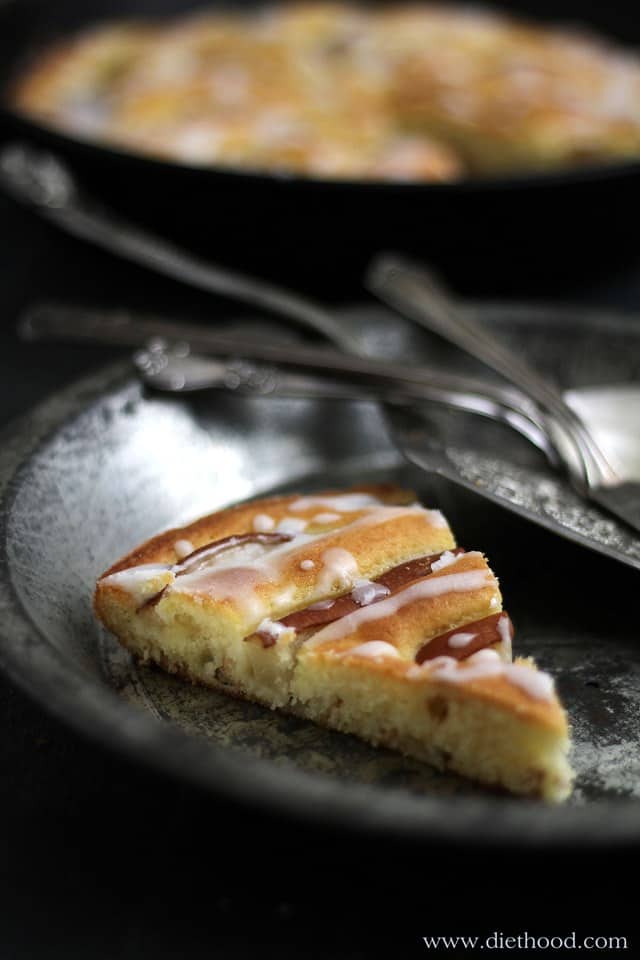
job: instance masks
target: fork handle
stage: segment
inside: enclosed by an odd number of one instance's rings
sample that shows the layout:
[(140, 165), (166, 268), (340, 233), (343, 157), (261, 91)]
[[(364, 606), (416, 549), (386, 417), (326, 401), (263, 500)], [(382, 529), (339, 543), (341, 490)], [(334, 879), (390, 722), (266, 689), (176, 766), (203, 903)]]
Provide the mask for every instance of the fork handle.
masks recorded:
[(457, 303), (429, 271), (422, 267), (411, 264), (396, 256), (386, 254), (375, 258), (367, 274), (367, 285), (379, 298), (428, 329), (439, 334), (488, 366), (514, 384), (527, 396), (555, 419), (569, 438), (581, 464), (582, 476), (578, 479), (589, 489), (617, 484), (619, 479), (583, 422), (565, 402), (560, 393), (527, 364), (501, 343), (464, 311), (458, 308)]
[(0, 154), (0, 182), (14, 198), (35, 208), (42, 215), (66, 232), (110, 252), (195, 288), (234, 299), (278, 315), (300, 326), (314, 330), (345, 350), (356, 353), (359, 347), (348, 331), (330, 311), (308, 298), (273, 284), (197, 257), (186, 250), (149, 231), (145, 230), (104, 208), (80, 186), (70, 169), (57, 156), (14, 143), (3, 148)]

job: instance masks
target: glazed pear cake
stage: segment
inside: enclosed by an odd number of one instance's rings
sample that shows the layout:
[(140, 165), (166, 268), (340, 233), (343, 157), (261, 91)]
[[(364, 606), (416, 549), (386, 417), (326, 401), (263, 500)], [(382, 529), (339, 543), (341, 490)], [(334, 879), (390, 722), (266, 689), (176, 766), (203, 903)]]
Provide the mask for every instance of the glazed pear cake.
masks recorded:
[(482, 553), (459, 548), (442, 513), (417, 504), (413, 494), (393, 486), (379, 485), (343, 492), (280, 496), (234, 506), (153, 538), (120, 560), (99, 579), (94, 597), (97, 616), (133, 655), (189, 680), (306, 717), (318, 723), (511, 792), (559, 800), (568, 794), (573, 776), (567, 760), (569, 727), (551, 678), (528, 659), (511, 660), (512, 623), (503, 608), (498, 582)]

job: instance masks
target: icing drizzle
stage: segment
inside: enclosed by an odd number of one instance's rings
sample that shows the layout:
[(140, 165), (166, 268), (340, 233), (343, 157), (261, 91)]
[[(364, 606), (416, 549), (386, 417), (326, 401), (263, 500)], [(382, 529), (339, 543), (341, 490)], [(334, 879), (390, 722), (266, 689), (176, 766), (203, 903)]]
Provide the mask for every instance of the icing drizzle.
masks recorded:
[(290, 634), (295, 635), (294, 631), (280, 623), (272, 620), (268, 618), (264, 618), (255, 631), (254, 635), (260, 638), (263, 647), (266, 648), (275, 645), (283, 634)]
[(397, 659), (400, 655), (397, 649), (390, 643), (383, 641), (369, 641), (358, 646), (341, 652), (339, 657), (353, 656), (377, 660), (390, 657)]
[(496, 651), (488, 649), (482, 649), (473, 654), (461, 664), (451, 656), (441, 656), (425, 662), (422, 666), (412, 666), (407, 674), (410, 678), (417, 679), (425, 676), (455, 684), (464, 684), (474, 680), (492, 677), (502, 677), (508, 682), (516, 686), (532, 699), (550, 702), (554, 695), (554, 681), (550, 675), (522, 664), (504, 663)]
[(380, 500), (370, 494), (356, 493), (321, 496), (312, 496), (302, 497), (292, 503), (289, 508), (292, 512), (298, 512), (317, 507), (325, 508), (329, 511), (336, 513), (353, 512), (373, 507), (379, 507), (383, 505)]
[(467, 571), (434, 577), (428, 577), (413, 584), (388, 597), (340, 618), (321, 630), (307, 641), (307, 646), (312, 647), (324, 643), (341, 639), (350, 633), (356, 632), (364, 623), (393, 616), (404, 606), (421, 600), (449, 593), (478, 590), (496, 585), (495, 577), (486, 569)]
[(173, 567), (173, 571), (176, 577), (193, 572), (204, 563), (208, 564), (210, 560), (223, 552), (246, 543), (269, 544), (283, 543), (291, 540), (293, 535), (283, 532), (254, 532), (229, 536), (209, 543), (202, 546), (188, 555), (178, 564)]
[[(354, 594), (360, 588), (357, 583), (351, 594), (337, 598), (331, 598), (314, 603), (283, 618), (281, 622), (298, 630), (302, 630), (325, 625), (359, 609), (363, 605)], [(445, 554), (439, 553), (418, 558), (396, 566), (368, 583), (383, 589), (369, 602), (375, 603), (404, 586), (429, 575), (433, 570), (433, 564)], [(457, 548), (453, 551), (446, 551), (457, 557), (464, 553), (463, 549)], [(367, 596), (364, 590), (362, 600)]]
[[(262, 589), (263, 585), (274, 586), (280, 582), (286, 568), (282, 564), (292, 551), (333, 536), (335, 532), (303, 532), (310, 521), (295, 514), (308, 509), (312, 517), (328, 521), (316, 508), (332, 510), (332, 519), (343, 521), (339, 530), (382, 525), (409, 515), (421, 516), (431, 526), (441, 517), (415, 503), (409, 506), (387, 505), (369, 494), (355, 493), (334, 496), (302, 497), (288, 505), (288, 515), (278, 522), (267, 513), (256, 513), (251, 522), (254, 531), (230, 536), (209, 543), (187, 552), (190, 543), (180, 542), (182, 558), (175, 564), (139, 565), (111, 576), (136, 599), (139, 611), (154, 606), (170, 591), (207, 595), (216, 600), (233, 602), (248, 620), (257, 623), (274, 609), (274, 604)], [(323, 552), (316, 551), (312, 556), (302, 554), (299, 563), (301, 570), (317, 569), (312, 589), (315, 597), (353, 590), (353, 595), (347, 599), (355, 608), (378, 603), (408, 579), (417, 579), (430, 571), (429, 561), (424, 558), (401, 565), (375, 581), (363, 580), (356, 557), (342, 546), (332, 545), (329, 539)], [(281, 610), (295, 595), (295, 588), (284, 585), (274, 602)], [(334, 609), (332, 599), (329, 620), (350, 610)], [(360, 516), (343, 520), (343, 513), (362, 511)], [(166, 574), (158, 583), (152, 582), (160, 571)], [(296, 626), (284, 621), (285, 626)]]

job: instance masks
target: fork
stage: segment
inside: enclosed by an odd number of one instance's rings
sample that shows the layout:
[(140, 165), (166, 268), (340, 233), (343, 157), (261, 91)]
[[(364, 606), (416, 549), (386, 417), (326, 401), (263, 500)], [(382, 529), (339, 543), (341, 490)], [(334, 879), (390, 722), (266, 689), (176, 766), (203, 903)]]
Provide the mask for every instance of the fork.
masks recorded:
[[(0, 151), (0, 182), (14, 198), (32, 207), (64, 231), (127, 259), (192, 286), (239, 300), (277, 314), (300, 326), (318, 333), (348, 353), (360, 354), (360, 346), (336, 316), (319, 304), (296, 293), (197, 258), (186, 251), (104, 209), (82, 189), (67, 166), (56, 156), (19, 143), (11, 143)], [(542, 420), (536, 406), (521, 398), (518, 412), (527, 416), (546, 436), (546, 442), (559, 462), (571, 467), (562, 447)], [(433, 372), (411, 365), (412, 378), (427, 385), (433, 384)]]

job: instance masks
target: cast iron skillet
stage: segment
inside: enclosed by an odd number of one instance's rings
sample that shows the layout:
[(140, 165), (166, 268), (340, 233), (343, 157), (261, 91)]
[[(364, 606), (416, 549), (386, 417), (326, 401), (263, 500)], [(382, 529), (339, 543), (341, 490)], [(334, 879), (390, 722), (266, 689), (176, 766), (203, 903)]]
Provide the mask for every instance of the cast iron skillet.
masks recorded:
[[(62, 153), (103, 200), (184, 242), (228, 262), (321, 290), (342, 288), (357, 281), (370, 254), (382, 248), (395, 248), (438, 262), (457, 283), (480, 290), (487, 284), (493, 295), (517, 286), (521, 291), (588, 270), (634, 252), (636, 213), (640, 191), (640, 161), (563, 172), (444, 185), (341, 182), (209, 168), (191, 168), (98, 146), (62, 135), (14, 114), (6, 104), (0, 106), (0, 137), (34, 141)], [(40, 47), (95, 22), (125, 16), (172, 16), (206, 4), (199, 0), (58, 0), (0, 0), (0, 88), (5, 91), (12, 77)], [(504, 6), (538, 18), (584, 23), (629, 45), (640, 40), (640, 25), (633, 13), (633, 2), (618, 0), (605, 4), (575, 0), (513, 0)], [(496, 275), (506, 278), (497, 290)]]

